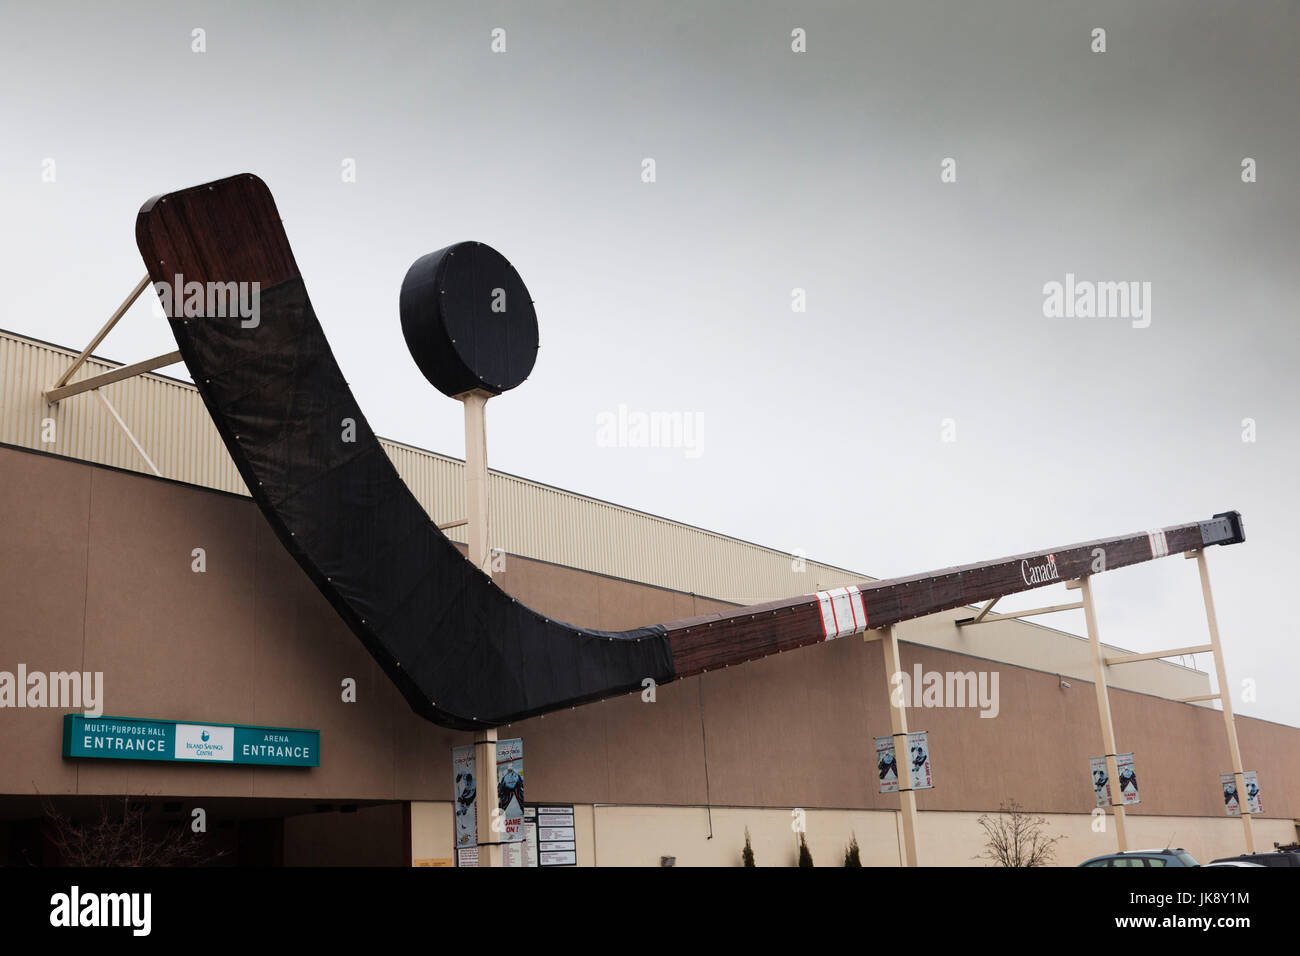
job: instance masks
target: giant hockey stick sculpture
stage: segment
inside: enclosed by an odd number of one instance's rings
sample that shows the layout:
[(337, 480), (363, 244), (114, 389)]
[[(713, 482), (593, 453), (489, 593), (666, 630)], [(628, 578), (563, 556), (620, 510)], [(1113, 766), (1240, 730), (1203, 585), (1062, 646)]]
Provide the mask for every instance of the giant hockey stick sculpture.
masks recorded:
[[(358, 408), (322, 333), (268, 188), (255, 176), (242, 175), (154, 198), (140, 210), (136, 239), (154, 283), (259, 283), (261, 312), (255, 325), (242, 316), (187, 316), (179, 296), (170, 303), (170, 326), (200, 394), (247, 487), (281, 541), (405, 696), (417, 714), (457, 730), (491, 726), (638, 689), (646, 677), (658, 683), (1092, 573), (1096, 549), (1104, 549), (1106, 570), (1243, 538), (1239, 514), (1230, 511), (1212, 519), (821, 593), (617, 633), (595, 631), (550, 620), (515, 601), (468, 561), (437, 528), (404, 484)], [(355, 422), (354, 441), (345, 440), (344, 419)]]

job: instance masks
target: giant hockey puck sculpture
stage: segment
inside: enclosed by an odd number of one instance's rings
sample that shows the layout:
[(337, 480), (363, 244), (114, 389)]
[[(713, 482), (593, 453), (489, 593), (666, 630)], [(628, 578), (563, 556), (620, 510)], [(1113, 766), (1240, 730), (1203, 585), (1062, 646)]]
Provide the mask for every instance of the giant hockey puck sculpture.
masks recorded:
[(505, 258), (493, 248), (478, 242), (462, 242), (423, 256), (410, 267), (401, 287), (400, 310), (402, 329), (411, 355), (428, 381), (450, 398), (477, 389), (496, 395), (522, 384), (533, 368), (539, 343), (536, 310), (521, 277)]

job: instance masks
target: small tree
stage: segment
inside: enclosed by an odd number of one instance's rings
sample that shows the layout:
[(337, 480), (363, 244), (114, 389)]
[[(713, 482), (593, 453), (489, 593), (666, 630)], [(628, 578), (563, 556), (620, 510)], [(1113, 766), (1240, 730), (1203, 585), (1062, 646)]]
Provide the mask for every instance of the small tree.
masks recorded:
[(814, 867), (814, 862), (806, 842), (805, 834), (801, 832), (799, 835), (799, 846), (798, 867)]
[(98, 819), (79, 820), (57, 811), (49, 801), (43, 801), (50, 842), (58, 852), (62, 865), (78, 867), (126, 867), (193, 866), (211, 862), (225, 853), (208, 853), (200, 842), (193, 837), (184, 823), (178, 822), (157, 829), (148, 827), (143, 807), (126, 796), (118, 813), (107, 800), (100, 801)]
[(747, 826), (745, 829), (745, 842), (742, 854), (742, 866), (750, 868), (756, 867), (750, 836)]
[(845, 850), (844, 863), (844, 867), (856, 867), (861, 868), (860, 853), (860, 849), (856, 838), (856, 834), (852, 833), (850, 842)]
[(1046, 818), (1028, 813), (1016, 800), (1012, 799), (1007, 803), (1001, 804), (998, 815), (982, 814), (977, 821), (984, 830), (987, 838), (984, 851), (972, 859), (987, 859), (997, 866), (1008, 867), (1044, 867), (1054, 862), (1056, 845), (1064, 836), (1049, 837), (1045, 834)]

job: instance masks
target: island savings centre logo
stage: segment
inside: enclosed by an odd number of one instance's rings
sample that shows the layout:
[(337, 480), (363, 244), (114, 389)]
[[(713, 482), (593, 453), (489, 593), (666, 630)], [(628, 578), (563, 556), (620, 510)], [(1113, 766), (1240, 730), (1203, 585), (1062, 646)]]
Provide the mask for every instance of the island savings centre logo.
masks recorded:
[(183, 759), (229, 761), (233, 759), (233, 728), (195, 725), (176, 725), (176, 758)]
[(1058, 571), (1054, 554), (1049, 554), (1043, 564), (1031, 566), (1027, 560), (1022, 560), (1021, 565), (1022, 577), (1027, 585), (1036, 585), (1059, 579)]

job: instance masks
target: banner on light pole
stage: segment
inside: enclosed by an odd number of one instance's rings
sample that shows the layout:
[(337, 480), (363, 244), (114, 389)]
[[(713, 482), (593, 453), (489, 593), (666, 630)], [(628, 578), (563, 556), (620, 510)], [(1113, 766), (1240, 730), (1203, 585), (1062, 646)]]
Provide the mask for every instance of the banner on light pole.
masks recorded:
[(908, 756), (911, 780), (911, 788), (915, 790), (930, 789), (934, 786), (927, 731), (918, 731), (907, 734)]
[(899, 780), (898, 769), (895, 755), (894, 738), (890, 736), (875, 738), (876, 748), (877, 770), (879, 781), (879, 793), (886, 793), (898, 792), (899, 787)]
[[(1241, 812), (1241, 796), (1238, 792), (1234, 773), (1221, 774), (1221, 784), (1223, 792), (1226, 812), (1231, 816), (1238, 816)], [(1252, 814), (1261, 814), (1263, 810), (1257, 772), (1253, 771), (1243, 772), (1248, 812)]]
[(501, 829), (498, 835), (498, 842), (510, 843), (523, 842), (526, 836), (524, 825), (524, 780), (522, 739), (515, 738), (496, 742), (496, 787)]
[[(1133, 753), (1115, 755), (1119, 782), (1120, 804), (1126, 806), (1140, 804), (1140, 797)], [(1105, 807), (1113, 805), (1111, 783), (1105, 757), (1092, 757), (1090, 761), (1090, 771), (1096, 807)]]
[[(907, 751), (904, 758), (911, 790), (933, 789), (934, 783), (928, 741), (928, 731), (919, 731), (906, 734)], [(880, 793), (898, 792), (900, 788), (899, 766), (893, 736), (875, 737), (877, 769)]]
[(457, 866), (478, 866), (477, 811), (477, 776), (474, 746), (455, 746), (452, 751), (453, 782), (454, 834)]

